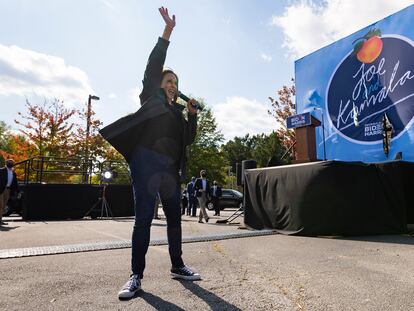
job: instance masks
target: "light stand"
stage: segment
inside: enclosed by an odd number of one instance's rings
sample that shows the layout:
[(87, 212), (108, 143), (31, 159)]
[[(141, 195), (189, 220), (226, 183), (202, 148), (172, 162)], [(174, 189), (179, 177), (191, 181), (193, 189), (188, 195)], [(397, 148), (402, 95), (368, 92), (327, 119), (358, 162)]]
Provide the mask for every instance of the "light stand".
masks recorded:
[(103, 219), (104, 217), (109, 218), (113, 218), (113, 215), (106, 198), (106, 189), (107, 185), (105, 184), (104, 183), (102, 190), (102, 194), (100, 198), (98, 198), (98, 200), (92, 207), (84, 216), (85, 217), (90, 215), (92, 219), (97, 218), (99, 217), (99, 216), (95, 217), (95, 214), (91, 216), (91, 213), (97, 210), (100, 211), (100, 218)]
[[(234, 221), (236, 219), (241, 216), (244, 216), (245, 212), (245, 204), (246, 200), (245, 195), (245, 191), (246, 187), (244, 177), (242, 178), (243, 194), (243, 202), (235, 212), (230, 216), (226, 219), (221, 220), (217, 220), (216, 223), (230, 223)], [(256, 161), (252, 160), (243, 160), (242, 163), (242, 168), (241, 172), (243, 177), (245, 170), (250, 169), (254, 169), (258, 166), (257, 165)]]
[[(113, 181), (118, 175), (118, 173), (111, 167), (109, 167), (103, 171), (101, 175), (101, 186), (103, 183), (102, 194), (101, 196), (98, 200), (92, 207), (84, 216), (85, 217), (89, 215), (94, 219), (100, 217), (95, 214), (90, 215), (91, 213), (92, 212), (97, 210), (99, 211), (100, 210), (100, 216), (101, 220), (104, 217), (108, 218), (112, 218), (113, 216), (112, 212), (109, 206), (108, 202), (106, 198), (106, 188), (108, 184), (109, 183)], [(100, 204), (100, 208), (99, 207)]]

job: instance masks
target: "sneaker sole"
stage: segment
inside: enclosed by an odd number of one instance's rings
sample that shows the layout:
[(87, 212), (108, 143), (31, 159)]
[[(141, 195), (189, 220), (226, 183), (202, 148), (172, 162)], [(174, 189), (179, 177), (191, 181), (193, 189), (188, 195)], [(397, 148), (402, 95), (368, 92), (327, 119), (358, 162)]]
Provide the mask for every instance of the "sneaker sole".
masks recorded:
[(192, 276), (184, 276), (179, 274), (173, 273), (171, 271), (171, 276), (175, 279), (179, 279), (188, 280), (190, 281), (201, 280), (201, 276), (197, 274), (196, 274)]
[(129, 299), (134, 297), (136, 293), (140, 291), (141, 289), (141, 287), (136, 290), (132, 292), (126, 292), (118, 293), (118, 298), (121, 299)]

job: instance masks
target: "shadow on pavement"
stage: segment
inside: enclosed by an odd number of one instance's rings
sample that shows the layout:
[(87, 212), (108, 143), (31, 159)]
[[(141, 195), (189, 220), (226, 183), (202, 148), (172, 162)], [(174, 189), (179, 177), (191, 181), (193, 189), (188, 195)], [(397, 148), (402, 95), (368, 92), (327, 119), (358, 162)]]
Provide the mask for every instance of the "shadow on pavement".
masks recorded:
[(211, 310), (215, 311), (224, 310), (240, 311), (242, 310), (233, 305), (221, 298), (215, 294), (201, 287), (194, 282), (179, 280), (180, 283), (188, 290), (208, 304)]
[(134, 220), (134, 216), (128, 216), (124, 217), (113, 217), (108, 219), (111, 220), (115, 222), (133, 222)]
[(150, 225), (153, 226), (158, 226), (165, 227), (168, 225), (165, 223), (154, 223), (154, 222)]
[(21, 226), (15, 226), (13, 227), (5, 225), (5, 226), (0, 225), (0, 231), (10, 231), (20, 227)]
[[(140, 290), (132, 299), (141, 298), (150, 305), (157, 310), (176, 310), (183, 311), (185, 310), (176, 305), (150, 293)], [(129, 299), (125, 300), (127, 301), (131, 299)]]
[(368, 236), (346, 237), (342, 237), (338, 239), (347, 240), (351, 240), (367, 242), (375, 242), (388, 243), (399, 244), (414, 245), (414, 236), (408, 234), (406, 235), (388, 235)]

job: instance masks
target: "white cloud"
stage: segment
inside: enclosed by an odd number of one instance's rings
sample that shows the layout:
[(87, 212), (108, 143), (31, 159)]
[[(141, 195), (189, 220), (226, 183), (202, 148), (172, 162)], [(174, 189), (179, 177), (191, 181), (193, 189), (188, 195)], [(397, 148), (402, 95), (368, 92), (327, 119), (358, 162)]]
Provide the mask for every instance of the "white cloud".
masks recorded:
[(112, 92), (112, 94), (111, 92), (108, 96), (108, 98), (113, 99), (117, 98), (117, 95), (116, 94)]
[(240, 137), (249, 134), (253, 135), (263, 133), (269, 133), (277, 128), (277, 124), (274, 118), (267, 113), (268, 107), (264, 104), (261, 103), (256, 100), (252, 100), (242, 97), (228, 97), (224, 103), (219, 103), (212, 108), (215, 117), (219, 128), (227, 140), (233, 139), (236, 136)]
[(104, 0), (102, 1), (105, 6), (110, 9), (114, 9), (115, 7), (115, 2), (111, 0)]
[(222, 18), (222, 22), (227, 25), (230, 25), (231, 21), (231, 18)]
[(12, 95), (27, 96), (32, 94), (47, 98), (58, 98), (63, 100), (67, 103), (72, 104), (71, 102), (85, 101), (89, 94), (93, 93), (86, 73), (80, 69), (66, 64), (64, 59), (57, 57), (25, 49), (15, 46), (5, 46), (0, 44), (0, 95), (8, 96)]
[(350, 34), (373, 23), (414, 3), (414, 0), (367, 0), (363, 1), (359, 0), (328, 0), (317, 3), (311, 0), (295, 1), (295, 3), (285, 8), (283, 15), (272, 17), (272, 24), (281, 27), (285, 36), (283, 45), (288, 48), (289, 54), (294, 57), (301, 57)]
[(132, 111), (130, 112), (135, 112), (140, 106), (140, 100), (139, 95), (141, 92), (141, 88), (138, 86), (135, 87), (129, 90), (128, 94), (128, 98), (130, 101)]
[(271, 55), (269, 55), (265, 53), (261, 52), (263, 53), (260, 53), (260, 55), (261, 59), (267, 62), (271, 62), (272, 60), (272, 59)]

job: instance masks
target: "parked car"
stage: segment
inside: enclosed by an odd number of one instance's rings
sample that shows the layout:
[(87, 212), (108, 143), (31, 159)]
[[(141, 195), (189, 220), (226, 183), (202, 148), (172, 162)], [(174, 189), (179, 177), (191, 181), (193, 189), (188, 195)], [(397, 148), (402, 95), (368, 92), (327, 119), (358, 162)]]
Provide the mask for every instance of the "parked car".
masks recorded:
[[(239, 208), (243, 206), (243, 194), (240, 192), (236, 190), (232, 189), (222, 189), (222, 195), (219, 199), (219, 206), (220, 210), (222, 210), (226, 208)], [(207, 207), (210, 211), (214, 209), (213, 205), (212, 201), (208, 202)]]

